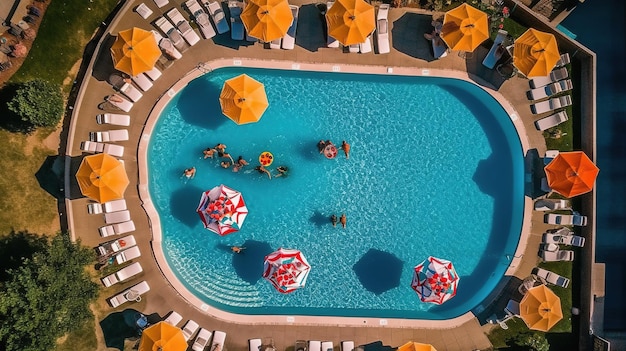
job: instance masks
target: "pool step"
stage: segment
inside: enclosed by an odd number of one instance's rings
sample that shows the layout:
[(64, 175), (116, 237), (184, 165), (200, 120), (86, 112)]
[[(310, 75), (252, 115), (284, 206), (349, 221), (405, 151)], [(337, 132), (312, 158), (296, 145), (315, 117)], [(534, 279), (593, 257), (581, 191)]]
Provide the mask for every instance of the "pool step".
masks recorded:
[(260, 307), (264, 304), (259, 293), (255, 287), (247, 283), (231, 277), (212, 272), (204, 272), (205, 274), (209, 273), (209, 279), (203, 279), (193, 274), (191, 278), (187, 280), (198, 292), (212, 300), (221, 304), (240, 307)]

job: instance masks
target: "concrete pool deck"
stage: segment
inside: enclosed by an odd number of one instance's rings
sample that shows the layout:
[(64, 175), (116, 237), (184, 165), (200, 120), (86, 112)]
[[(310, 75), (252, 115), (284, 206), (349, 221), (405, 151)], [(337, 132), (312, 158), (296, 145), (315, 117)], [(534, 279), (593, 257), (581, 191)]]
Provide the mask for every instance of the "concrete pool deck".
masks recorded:
[[(137, 229), (134, 233), (143, 256), (139, 259), (144, 269), (144, 274), (128, 283), (105, 290), (104, 295), (111, 296), (144, 279), (150, 284), (151, 290), (140, 303), (124, 305), (119, 310), (130, 308), (163, 316), (172, 310), (210, 330), (220, 329), (228, 333), (226, 348), (233, 350), (247, 349), (248, 338), (272, 337), (278, 349), (285, 349), (298, 339), (331, 340), (338, 346), (340, 340), (353, 340), (359, 345), (381, 339), (386, 345), (398, 346), (410, 340), (430, 343), (440, 350), (462, 350), (483, 349), (491, 347), (478, 320), (469, 314), (455, 321), (431, 321), (359, 319), (358, 323), (349, 323), (342, 319), (324, 318), (322, 323), (299, 317), (289, 321), (285, 315), (274, 319), (239, 316), (239, 322), (228, 322), (229, 317), (214, 312), (209, 316), (196, 298), (185, 294), (176, 281), (168, 278), (168, 269), (158, 264), (160, 254), (159, 238), (158, 223), (146, 216), (151, 206), (143, 194), (147, 193), (144, 152), (151, 128), (147, 123), (151, 114), (158, 114), (172, 93), (209, 68), (226, 65), (258, 66), (293, 69), (296, 62), (301, 70), (314, 67), (318, 70), (346, 72), (353, 71), (387, 74), (410, 74), (454, 77), (473, 81), (487, 90), (502, 103), (520, 133), (524, 151), (536, 149), (540, 156), (545, 152), (545, 142), (542, 134), (535, 130), (525, 93), (528, 88), (527, 80), (519, 77), (504, 79), (496, 72), (482, 67), (481, 62), (488, 50), (487, 43), (465, 58), (453, 51), (441, 60), (432, 60), (430, 45), (420, 34), (430, 31), (431, 14), (424, 11), (392, 8), (389, 15), (392, 46), (391, 54), (344, 54), (338, 49), (325, 49), (322, 22), (315, 5), (291, 1), (302, 5), (296, 49), (291, 51), (264, 49), (260, 43), (240, 46), (225, 34), (213, 40), (204, 40), (182, 53), (184, 58), (160, 67), (164, 74), (131, 110), (130, 141), (118, 143), (126, 147), (124, 159), (131, 183), (125, 196)], [(89, 138), (88, 132), (118, 128), (95, 123), (95, 115), (116, 110), (99, 110), (105, 96), (114, 92), (106, 80), (114, 71), (108, 50), (111, 40), (105, 37), (89, 68), (75, 107), (67, 144), (68, 171), (74, 175), (81, 158), (80, 142)], [(511, 264), (507, 274), (522, 279), (527, 276), (538, 261), (536, 251), (543, 232), (551, 226), (541, 224), (541, 214), (532, 212), (532, 199), (526, 197), (524, 225), (518, 251), (511, 256)], [(97, 228), (104, 225), (102, 217), (87, 214), (87, 199), (82, 198), (74, 179), (67, 184), (67, 217), (72, 234), (88, 246), (96, 246), (105, 240), (98, 235)], [(128, 1), (108, 29), (113, 36), (119, 31), (135, 26), (154, 30), (150, 22), (162, 14), (151, 1), (145, 3), (156, 12), (146, 21), (130, 10), (141, 2)], [(171, 3), (162, 10), (167, 10), (176, 4)]]

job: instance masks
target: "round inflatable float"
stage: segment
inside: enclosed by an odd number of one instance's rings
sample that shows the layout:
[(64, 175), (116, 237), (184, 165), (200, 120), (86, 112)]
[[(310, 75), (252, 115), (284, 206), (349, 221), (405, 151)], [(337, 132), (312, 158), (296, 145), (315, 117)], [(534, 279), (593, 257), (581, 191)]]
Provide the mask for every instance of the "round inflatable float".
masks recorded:
[(324, 149), (324, 154), (326, 158), (331, 159), (335, 158), (337, 155), (337, 149), (334, 144), (330, 143), (326, 145)]
[(262, 166), (266, 167), (271, 165), (274, 159), (272, 153), (265, 151), (266, 152), (262, 152), (259, 157), (259, 162), (260, 162)]

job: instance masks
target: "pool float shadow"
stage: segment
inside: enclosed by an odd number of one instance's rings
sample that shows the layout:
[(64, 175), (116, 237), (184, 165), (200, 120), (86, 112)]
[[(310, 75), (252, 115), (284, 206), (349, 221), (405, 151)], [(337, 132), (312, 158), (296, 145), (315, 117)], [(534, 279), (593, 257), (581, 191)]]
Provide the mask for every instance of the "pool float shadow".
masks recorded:
[(204, 190), (196, 186), (187, 184), (172, 193), (169, 206), (172, 216), (190, 228), (195, 226), (201, 221), (196, 211), (201, 195)]
[(375, 249), (370, 249), (361, 257), (353, 267), (353, 269), (362, 285), (365, 289), (377, 295), (379, 295), (400, 285), (400, 280), (404, 262), (393, 254)]
[[(243, 281), (253, 285), (262, 277), (265, 256), (271, 253), (273, 250), (267, 242), (262, 242), (254, 240), (247, 240), (242, 244), (236, 245), (246, 248), (238, 254), (233, 253), (232, 263), (236, 273)], [(235, 245), (218, 244), (218, 249), (231, 251), (231, 247)]]
[(224, 123), (229, 122), (227, 117), (222, 114), (221, 107), (219, 103), (219, 96), (221, 91), (221, 87), (217, 87), (213, 85), (206, 79), (194, 79), (185, 89), (181, 91), (177, 106), (182, 118), (190, 124), (213, 130), (217, 129)]

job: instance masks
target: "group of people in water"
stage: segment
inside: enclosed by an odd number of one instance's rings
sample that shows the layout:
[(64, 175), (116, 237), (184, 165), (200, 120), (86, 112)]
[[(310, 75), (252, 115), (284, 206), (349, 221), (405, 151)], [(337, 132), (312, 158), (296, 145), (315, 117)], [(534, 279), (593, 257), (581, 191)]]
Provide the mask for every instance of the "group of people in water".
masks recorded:
[[(333, 150), (337, 150), (334, 145), (330, 140), (323, 141), (325, 140), (320, 140), (317, 145), (320, 154), (324, 154), (328, 158), (334, 158), (336, 155), (336, 151), (332, 155)], [(341, 147), (345, 155), (346, 159), (349, 159), (350, 148), (351, 148), (350, 144), (343, 140)], [(327, 153), (331, 152), (331, 154)]]
[(336, 227), (338, 221), (339, 221), (344, 229), (346, 228), (347, 220), (345, 213), (342, 213), (338, 220), (337, 216), (334, 214), (333, 213), (330, 217), (330, 220), (334, 228), (335, 227)]

